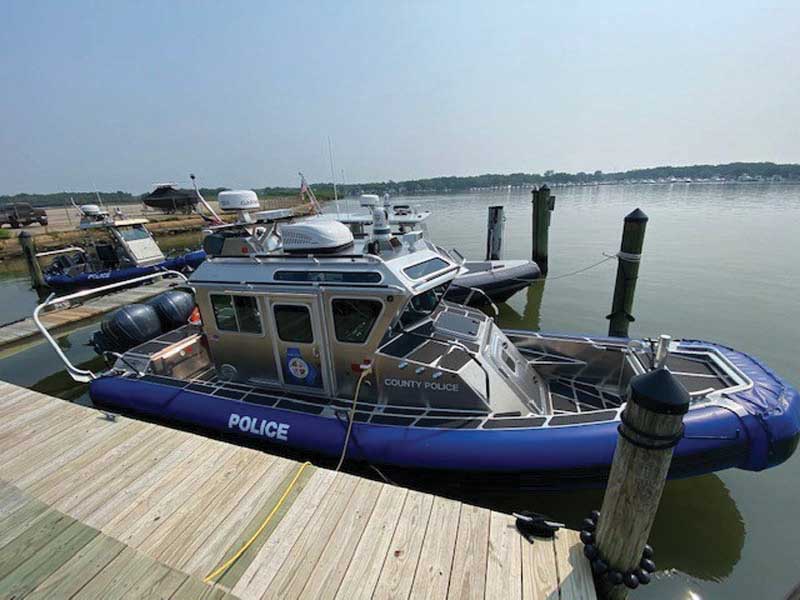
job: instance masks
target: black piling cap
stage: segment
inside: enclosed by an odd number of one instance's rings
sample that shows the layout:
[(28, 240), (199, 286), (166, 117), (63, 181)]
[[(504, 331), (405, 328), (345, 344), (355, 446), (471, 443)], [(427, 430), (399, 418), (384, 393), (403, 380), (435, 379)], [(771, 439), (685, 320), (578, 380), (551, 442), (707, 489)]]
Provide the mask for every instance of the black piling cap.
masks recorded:
[(545, 183), (539, 188), (540, 191), (544, 191), (543, 190), (549, 191), (550, 189), (546, 183)]
[(675, 415), (685, 414), (689, 410), (690, 395), (681, 383), (667, 369), (660, 368), (644, 374), (633, 377), (630, 382), (630, 395), (629, 400), (646, 409), (660, 414)]
[(649, 219), (647, 215), (639, 208), (637, 208), (626, 216), (624, 219), (625, 222), (642, 222), (646, 223)]

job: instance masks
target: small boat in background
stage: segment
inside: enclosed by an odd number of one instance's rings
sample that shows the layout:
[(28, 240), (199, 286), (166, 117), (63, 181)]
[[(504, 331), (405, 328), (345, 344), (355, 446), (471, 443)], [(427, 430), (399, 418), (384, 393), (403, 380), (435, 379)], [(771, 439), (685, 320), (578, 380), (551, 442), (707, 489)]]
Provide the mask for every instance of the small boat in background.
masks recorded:
[(155, 184), (155, 189), (151, 192), (142, 196), (141, 199), (146, 206), (160, 210), (167, 214), (181, 213), (188, 214), (193, 212), (199, 200), (196, 191), (192, 190), (179, 189), (172, 183)]
[(52, 258), (51, 262), (43, 271), (45, 285), (56, 290), (73, 290), (123, 281), (164, 270), (187, 271), (195, 269), (205, 258), (205, 253), (201, 250), (186, 253), (173, 257), (166, 257), (147, 228), (148, 220), (143, 218), (125, 218), (120, 212), (113, 217), (100, 205), (85, 205), (78, 207), (81, 217), (78, 229), (89, 234), (85, 244), (36, 254), (37, 259)]

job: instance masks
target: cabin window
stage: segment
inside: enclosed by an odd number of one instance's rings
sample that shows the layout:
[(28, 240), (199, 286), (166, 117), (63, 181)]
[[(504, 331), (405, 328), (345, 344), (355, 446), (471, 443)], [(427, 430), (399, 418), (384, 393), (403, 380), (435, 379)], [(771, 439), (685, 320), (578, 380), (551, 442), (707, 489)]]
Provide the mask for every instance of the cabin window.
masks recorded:
[(218, 330), (246, 333), (262, 334), (261, 316), (258, 307), (257, 299), (252, 296), (238, 296), (212, 294), (210, 297)]
[(332, 304), (332, 309), (335, 333), (338, 341), (348, 343), (365, 343), (382, 309), (382, 303), (376, 300), (358, 299), (333, 299)]
[(235, 310), (240, 332), (258, 334), (262, 334), (261, 317), (258, 307), (258, 303), (256, 298), (252, 296), (233, 296)]
[(125, 241), (133, 241), (145, 239), (149, 239), (150, 235), (143, 225), (134, 225), (136, 226), (119, 228), (120, 234)]
[(273, 309), (279, 337), (282, 341), (288, 342), (305, 343), (313, 343), (313, 330), (310, 311), (306, 306), (296, 305), (275, 305)]
[(440, 258), (433, 258), (403, 269), (404, 273), (411, 279), (419, 279), (448, 267), (449, 265), (446, 261)]
[(438, 286), (411, 298), (403, 312), (400, 318), (400, 326), (407, 327), (417, 323), (432, 313), (439, 304), (446, 293), (450, 283), (446, 283)]
[(382, 278), (381, 274), (377, 272), (344, 272), (322, 271), (277, 271), (274, 276), (275, 281), (307, 282), (348, 283), (379, 283)]

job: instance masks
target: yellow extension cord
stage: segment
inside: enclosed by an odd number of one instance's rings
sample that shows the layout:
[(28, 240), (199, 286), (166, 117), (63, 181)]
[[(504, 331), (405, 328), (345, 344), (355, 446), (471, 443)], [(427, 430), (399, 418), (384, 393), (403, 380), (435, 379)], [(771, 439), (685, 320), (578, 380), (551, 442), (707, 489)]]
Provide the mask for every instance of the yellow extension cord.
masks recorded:
[[(304, 469), (312, 463), (307, 461), (302, 464), (292, 480), (275, 506), (262, 523), (258, 529), (251, 537), (234, 555), (218, 568), (204, 578), (204, 583), (212, 583), (215, 578), (225, 571), (244, 554), (262, 532), (280, 508), (297, 482)], [(363, 369), (356, 386), (345, 442), (341, 456), (335, 472), (339, 471), (344, 460), (349, 440), (359, 393), (362, 382), (367, 375), (373, 370), (370, 367)]]
[(300, 467), (292, 480), (275, 506), (262, 523), (258, 529), (251, 537), (234, 555), (218, 568), (204, 578), (204, 583), (212, 583), (215, 578), (226, 571), (234, 562), (240, 558), (255, 541), (265, 528), (283, 504), (291, 491), (297, 482), (304, 469), (312, 463), (306, 461)]

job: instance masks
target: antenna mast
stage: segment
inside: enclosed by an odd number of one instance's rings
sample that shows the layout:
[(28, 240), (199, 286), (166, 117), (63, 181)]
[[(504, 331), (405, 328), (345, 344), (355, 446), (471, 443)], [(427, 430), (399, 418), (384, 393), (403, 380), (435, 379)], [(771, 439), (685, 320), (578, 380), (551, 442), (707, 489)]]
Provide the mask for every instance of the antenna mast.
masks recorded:
[(195, 193), (199, 200), (212, 217), (212, 220), (215, 224), (220, 225), (224, 223), (223, 221), (217, 214), (210, 205), (204, 198), (200, 192), (197, 185), (195, 175), (190, 173), (190, 178), (192, 182)]
[(333, 183), (334, 195), (334, 200), (338, 202), (338, 194), (333, 160), (331, 140), (330, 136), (328, 136), (328, 145), (331, 174)]

